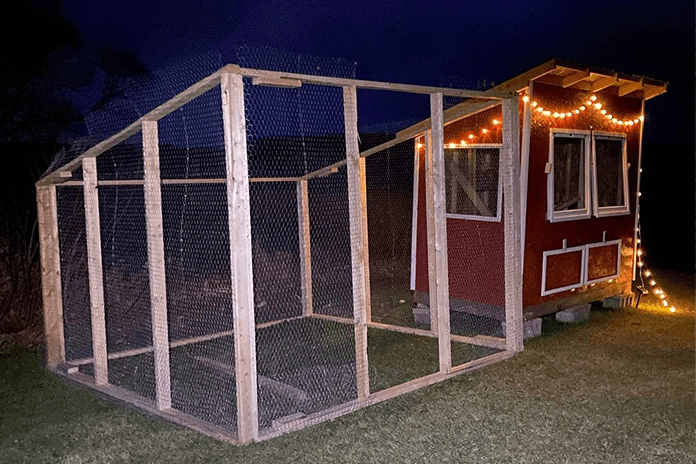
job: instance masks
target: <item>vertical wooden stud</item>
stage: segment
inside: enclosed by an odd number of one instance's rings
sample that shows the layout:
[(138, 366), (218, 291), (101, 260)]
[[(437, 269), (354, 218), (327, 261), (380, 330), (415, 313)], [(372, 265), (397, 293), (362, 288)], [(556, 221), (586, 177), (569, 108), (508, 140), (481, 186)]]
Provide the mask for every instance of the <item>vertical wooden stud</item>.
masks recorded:
[(156, 392), (156, 408), (162, 410), (171, 408), (170, 367), (167, 308), (165, 266), (163, 235), (162, 210), (159, 152), (158, 125), (157, 121), (143, 121), (142, 130), (144, 165), (144, 200), (145, 206), (148, 254), (152, 333), (154, 353)]
[(428, 153), (426, 159), (426, 206), (429, 206), (428, 220), (432, 221), (432, 225), (429, 229), (428, 243), (433, 242), (434, 253), (429, 253), (428, 259), (429, 277), (429, 288), (431, 313), (436, 312), (438, 320), (437, 325), (440, 373), (449, 373), (451, 369), (451, 348), (450, 325), (447, 241), (444, 144), (444, 127), (442, 93), (435, 93), (430, 95), (431, 121), (431, 134)]
[(46, 365), (50, 368), (55, 368), (60, 364), (65, 362), (65, 349), (63, 319), (62, 294), (57, 209), (57, 199), (56, 186), (37, 187), (37, 203), (42, 281), (43, 307), (46, 344)]
[(411, 247), (411, 252), (410, 285), (410, 289), (415, 291), (416, 277), (417, 241), (418, 215), (418, 204), (420, 164), (420, 150), (418, 146), (418, 142), (417, 139), (414, 143), (414, 154), (413, 177), (412, 211)]
[(524, 102), (524, 109), (522, 135), (521, 158), (520, 181), (520, 263), (522, 276), (524, 269), (524, 262), (526, 231), (527, 196), (529, 172), (529, 163), (530, 151), (532, 108), (531, 102), (533, 97), (533, 86), (534, 82), (530, 80), (527, 93), (528, 101)]
[(226, 163), (226, 179), (230, 248), (234, 334), (238, 429), (238, 438), (241, 443), (247, 443), (258, 438), (258, 416), (254, 300), (249, 185), (245, 121), (243, 80), (241, 75), (225, 72), (221, 76), (221, 87)]
[(352, 267), (352, 277), (355, 333), (356, 368), (358, 399), (364, 399), (370, 395), (367, 349), (367, 323), (370, 319), (370, 291), (367, 223), (367, 205), (365, 159), (360, 157), (358, 141), (357, 118), (357, 97), (356, 86), (344, 86), (343, 90), (347, 167)]
[(503, 176), (504, 204), (504, 234), (505, 238), (504, 255), (506, 331), (507, 350), (517, 352), (523, 350), (523, 316), (520, 232), (520, 217), (519, 213), (520, 201), (519, 114), (518, 95), (502, 100), (503, 126), (503, 146), (501, 152), (501, 172)]
[(96, 158), (88, 157), (82, 160), (84, 182), (83, 186), (84, 194), (85, 220), (91, 312), (92, 338), (94, 362), (94, 380), (97, 385), (102, 385), (108, 383), (108, 371), (105, 312), (103, 282), (102, 258), (99, 203), (98, 192)]
[(432, 187), (432, 132), (428, 130), (425, 134), (425, 160), (426, 184), (426, 228), (428, 260), (429, 294), (430, 316), (430, 330), (434, 333), (438, 333), (438, 314), (436, 296), (434, 293), (436, 287), (430, 287), (430, 283), (433, 282), (436, 276), (436, 259), (431, 260), (431, 256), (435, 257), (435, 225), (436, 223), (434, 215), (434, 196), (430, 190)]
[(299, 232), (299, 243), (301, 287), (301, 293), (303, 312), (304, 317), (313, 315), (313, 293), (312, 282), (311, 249), (310, 223), (309, 212), (308, 187), (308, 180), (297, 181), (298, 228)]

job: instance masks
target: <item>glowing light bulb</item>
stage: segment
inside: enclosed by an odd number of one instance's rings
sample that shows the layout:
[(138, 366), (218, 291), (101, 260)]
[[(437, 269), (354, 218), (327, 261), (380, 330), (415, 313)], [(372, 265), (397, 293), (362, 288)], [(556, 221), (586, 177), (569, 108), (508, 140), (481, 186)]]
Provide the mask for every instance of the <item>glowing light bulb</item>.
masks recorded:
[(636, 125), (639, 121), (639, 119), (634, 119), (633, 121)]
[(638, 256), (642, 256), (643, 254), (643, 250), (641, 249), (640, 248), (637, 252)]
[(567, 117), (571, 117), (572, 115), (572, 113), (571, 112), (567, 112), (566, 115)]
[(638, 197), (642, 196), (642, 192), (638, 192), (637, 195)]
[(501, 124), (500, 123), (500, 121), (496, 119), (495, 119), (491, 122), (495, 125)]
[(638, 267), (643, 267), (644, 263), (641, 261), (640, 261), (637, 263)]
[(474, 139), (474, 135), (473, 134), (469, 134), (468, 138), (470, 139)]
[(634, 123), (632, 120), (630, 120), (625, 123), (631, 126), (635, 124)]
[(533, 101), (532, 104), (533, 107), (537, 107), (538, 103), (535, 101)]
[(542, 112), (544, 111), (543, 107), (539, 107), (537, 108), (536, 109), (537, 112)]
[(587, 108), (583, 105), (579, 107), (580, 112), (581, 111), (585, 111), (586, 109)]
[(417, 145), (417, 149), (418, 147), (419, 149), (423, 147), (423, 144), (422, 143), (418, 143)]
[(547, 116), (551, 115), (551, 111), (548, 110), (544, 110), (543, 113), (546, 117)]
[(607, 111), (604, 109), (603, 109), (599, 112), (603, 115), (606, 115)]
[(596, 109), (600, 109), (602, 108), (602, 104), (600, 103), (595, 103), (594, 106)]
[(587, 106), (592, 106), (592, 101), (590, 100), (589, 99), (586, 103)]
[(644, 121), (644, 116), (642, 115), (640, 116), (639, 117), (638, 119), (641, 121)]
[(523, 100), (525, 103), (529, 101), (529, 96), (525, 95), (524, 97), (523, 95)]
[(676, 308), (673, 306), (672, 305), (669, 309), (669, 310), (671, 313), (675, 313), (676, 312)]
[(574, 109), (574, 112), (576, 115), (580, 113), (580, 110), (576, 109), (575, 111)]
[(484, 134), (488, 133), (488, 129), (484, 128), (483, 130), (482, 128), (482, 133)]
[(669, 304), (666, 300), (662, 300), (662, 302), (661, 302), (664, 307), (670, 306), (669, 305)]
[(462, 145), (466, 144), (466, 141), (465, 140), (461, 140), (460, 143)]
[(559, 117), (562, 119), (564, 119), (566, 116), (566, 114), (564, 113), (559, 113)]
[(558, 118), (559, 117), (559, 113), (558, 112), (554, 112), (553, 115), (554, 118)]
[(592, 95), (590, 98), (591, 101), (596, 101), (597, 99), (596, 95)]
[(650, 280), (649, 283), (651, 286), (655, 286), (656, 285), (656, 281), (654, 280)]
[[(639, 238), (637, 238), (636, 241), (637, 244), (640, 244), (641, 243), (641, 239)], [(642, 169), (641, 170), (642, 172)]]
[(620, 125), (623, 125), (624, 123), (624, 122), (620, 120), (616, 122)]

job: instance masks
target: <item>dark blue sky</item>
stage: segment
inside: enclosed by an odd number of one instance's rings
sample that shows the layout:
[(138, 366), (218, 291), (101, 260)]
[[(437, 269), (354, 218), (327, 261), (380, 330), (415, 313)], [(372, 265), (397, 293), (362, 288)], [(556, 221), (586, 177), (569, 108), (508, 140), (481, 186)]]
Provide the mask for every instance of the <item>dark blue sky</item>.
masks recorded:
[[(175, 1), (101, 0), (97, 2), (63, 0), (60, 5), (67, 19), (77, 25), (86, 43), (97, 49), (106, 46), (131, 49), (152, 70), (214, 49), (221, 53), (224, 62), (236, 62), (235, 47), (241, 45), (273, 47), (300, 54), (339, 58), (357, 62), (357, 78), (439, 85), (453, 77), (467, 83), (482, 80), (501, 82), (554, 57), (668, 81), (668, 93), (647, 102), (644, 171), (644, 232), (653, 227), (654, 243), (675, 244), (662, 255), (684, 254), (680, 265), (693, 266), (694, 188), (694, 1), (562, 1), (552, 0), (488, 2), (484, 1), (439, 2), (354, 0), (341, 2), (321, 1)], [(666, 216), (676, 220), (668, 231), (659, 221)]]
[(669, 93), (650, 102), (647, 110), (652, 128), (646, 138), (693, 138), (694, 66), (694, 6), (692, 2), (660, 2), (602, 1), (570, 2), (553, 0), (488, 2), (484, 1), (443, 2), (354, 0), (350, 2), (310, 1), (203, 1), (189, 2), (173, 1), (102, 0), (98, 2), (63, 0), (61, 4), (65, 16), (77, 25), (87, 42), (95, 46), (117, 46), (133, 50), (149, 68), (154, 69), (211, 49), (219, 51), (226, 62), (236, 62), (235, 45), (270, 46), (297, 53), (356, 60), (358, 78), (441, 85), (445, 76), (500, 82), (553, 57), (564, 58), (588, 64), (670, 81)]

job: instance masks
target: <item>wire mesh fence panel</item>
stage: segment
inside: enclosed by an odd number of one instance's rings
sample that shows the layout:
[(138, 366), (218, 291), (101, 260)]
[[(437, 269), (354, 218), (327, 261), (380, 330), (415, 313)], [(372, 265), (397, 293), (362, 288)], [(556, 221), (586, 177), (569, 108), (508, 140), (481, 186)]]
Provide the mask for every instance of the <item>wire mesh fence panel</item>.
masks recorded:
[[(152, 331), (147, 242), (143, 187), (139, 185), (101, 185), (99, 189), (99, 204), (106, 335), (107, 353), (113, 354), (152, 346)], [(145, 398), (154, 399), (154, 359), (151, 352), (117, 359), (109, 359), (109, 383), (132, 390)]]
[(85, 233), (85, 214), (83, 188), (79, 186), (65, 186), (57, 188), (57, 210), (58, 222), (63, 305), (65, 346), (66, 362), (92, 357), (92, 344), (89, 281), (87, 269), (87, 247)]
[(227, 197), (225, 184), (162, 185), (164, 247), (166, 274), (170, 351), (172, 407), (181, 411), (232, 431), (236, 430), (236, 413), (235, 356), (234, 352), (229, 230), (227, 218)]
[(351, 319), (353, 318), (353, 295), (348, 196), (346, 167), (341, 167), (325, 177), (314, 178), (309, 181), (309, 211), (311, 234), (313, 308), (314, 313)]
[(505, 273), (504, 260), (505, 246), (502, 211), (503, 207), (503, 184), (505, 167), (501, 163), (502, 137), (502, 118), (499, 106), (454, 123), (445, 130), (445, 187), (447, 219), (450, 308), (450, 334), (475, 338), (476, 343), (464, 343), (456, 339), (452, 341), (452, 365), (457, 366), (500, 351), (504, 348), (502, 323), (505, 319)]

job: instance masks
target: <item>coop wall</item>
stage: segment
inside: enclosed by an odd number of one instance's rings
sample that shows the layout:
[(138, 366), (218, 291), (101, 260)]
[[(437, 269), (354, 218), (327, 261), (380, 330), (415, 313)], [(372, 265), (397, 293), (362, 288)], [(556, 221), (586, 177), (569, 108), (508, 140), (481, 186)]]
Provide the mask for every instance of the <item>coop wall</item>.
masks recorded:
[[(243, 443), (266, 439), (325, 420), (509, 357), (521, 349), (521, 300), (518, 223), (506, 212), (495, 248), (500, 255), (501, 300), (509, 333), (483, 331), (481, 320), (459, 319), (451, 314), (447, 248), (450, 229), (445, 220), (443, 93), (459, 99), (481, 93), (281, 73), (225, 67), (43, 179), (38, 184), (48, 367), (152, 413), (224, 440)], [(433, 250), (428, 254), (431, 313), (430, 325), (419, 325), (414, 317), (410, 280), (413, 179), (421, 164), (425, 168), (421, 185), (428, 219), (423, 233)], [(383, 91), (401, 90), (432, 122), (422, 152), (413, 136), (398, 135), (403, 125), (357, 126), (361, 102), (394, 104), (394, 96)], [(506, 202), (520, 197), (513, 180), (518, 164), (516, 98), (503, 101), (500, 169)]]

